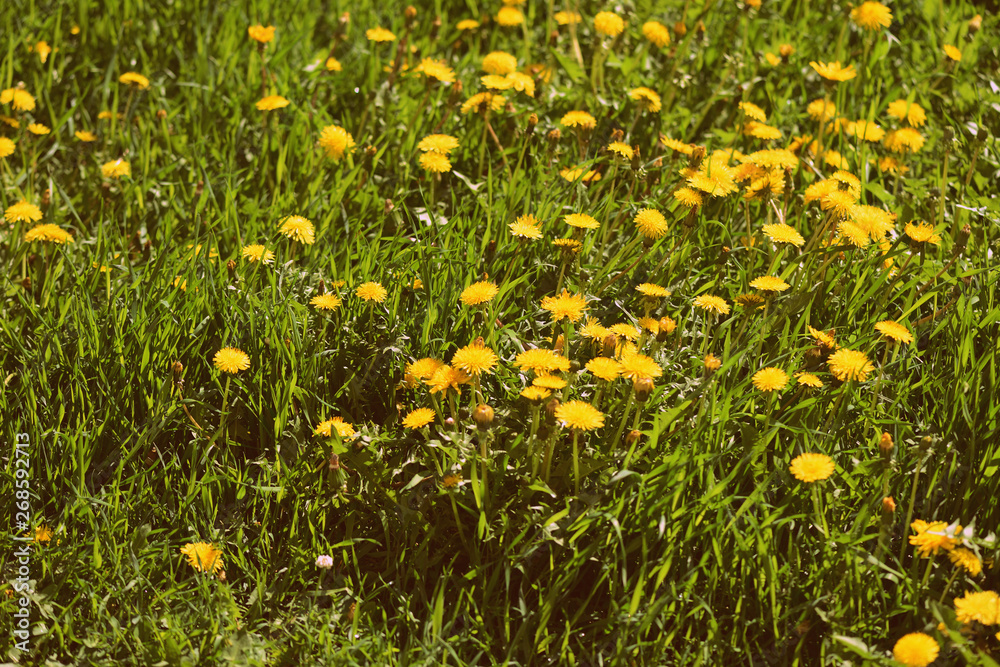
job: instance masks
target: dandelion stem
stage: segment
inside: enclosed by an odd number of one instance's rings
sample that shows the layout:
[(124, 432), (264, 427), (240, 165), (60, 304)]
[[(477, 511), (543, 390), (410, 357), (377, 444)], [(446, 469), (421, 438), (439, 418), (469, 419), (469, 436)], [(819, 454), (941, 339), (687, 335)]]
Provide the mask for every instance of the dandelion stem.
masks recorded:
[[(920, 476), (920, 469), (923, 462), (923, 452), (921, 449), (921, 454), (919, 458), (912, 482), (910, 496), (906, 518), (904, 524), (904, 534), (910, 525), (916, 500), (919, 476)], [(905, 554), (907, 542), (905, 535), (901, 545), (899, 557), (901, 563)]]
[(580, 492), (580, 487), (579, 483), (580, 479), (579, 470), (579, 450), (578, 443), (579, 433), (578, 429), (573, 429), (573, 462), (575, 495), (579, 496)]

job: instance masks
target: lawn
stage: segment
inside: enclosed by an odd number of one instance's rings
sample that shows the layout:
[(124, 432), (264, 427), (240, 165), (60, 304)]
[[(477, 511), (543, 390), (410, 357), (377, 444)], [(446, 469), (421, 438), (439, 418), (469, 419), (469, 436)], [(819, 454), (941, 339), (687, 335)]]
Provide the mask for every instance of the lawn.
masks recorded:
[(11, 514), (0, 558), (0, 648), (5, 662), (52, 665), (997, 665), (1000, 660), (1000, 472), (1000, 203), (994, 194), (1000, 169), (1000, 18), (982, 2), (634, 1), (615, 4), (436, 0), (409, 7), (373, 3), (17, 0), (0, 8), (0, 263), (3, 267), (0, 490)]

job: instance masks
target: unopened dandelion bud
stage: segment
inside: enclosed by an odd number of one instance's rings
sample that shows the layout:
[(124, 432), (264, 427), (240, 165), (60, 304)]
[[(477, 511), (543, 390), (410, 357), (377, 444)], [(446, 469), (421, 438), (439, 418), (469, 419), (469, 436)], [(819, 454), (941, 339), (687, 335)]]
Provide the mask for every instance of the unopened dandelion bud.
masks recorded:
[(394, 210), (395, 206), (392, 200), (387, 197), (384, 202), (383, 211), (383, 215), (387, 215)]
[(603, 338), (603, 348), (602, 355), (608, 357), (613, 357), (617, 346), (617, 335), (610, 333)]
[(969, 32), (974, 34), (980, 30), (982, 21), (982, 17), (980, 14), (976, 14), (973, 18), (969, 20), (968, 25)]
[(787, 59), (794, 51), (794, 47), (792, 44), (784, 43), (779, 46), (779, 52), (782, 58)]
[(712, 354), (707, 354), (704, 359), (704, 364), (705, 368), (709, 373), (713, 373), (720, 368), (722, 363), (720, 359), (716, 357)]
[(553, 424), (555, 420), (555, 414), (561, 403), (561, 401), (557, 398), (552, 398), (546, 404), (545, 409), (547, 420)]
[(954, 130), (949, 126), (943, 129), (942, 141), (946, 144), (946, 148), (948, 148), (947, 144), (950, 144), (954, 139)]
[(957, 236), (953, 250), (953, 254), (956, 258), (963, 253), (966, 247), (969, 238), (971, 234), (971, 228), (969, 224), (967, 224), (962, 227)]
[(689, 156), (688, 167), (693, 170), (698, 170), (707, 154), (706, 148), (703, 146), (696, 146), (692, 151), (691, 155)]
[(882, 499), (882, 506), (883, 512), (887, 514), (891, 514), (895, 512), (896, 508), (896, 504), (894, 500), (891, 496), (887, 496)]
[(491, 406), (484, 404), (480, 404), (473, 412), (472, 416), (479, 430), (487, 430), (491, 425), (494, 418), (494, 411)]
[(561, 138), (561, 131), (557, 128), (548, 132), (546, 136), (549, 142), (553, 143), (557, 143)]
[(227, 270), (229, 274), (231, 280), (236, 280), (236, 272), (237, 266), (235, 260), (229, 260), (227, 263)]
[(446, 425), (448, 426), (452, 426), (456, 423), (455, 422), (454, 418), (449, 416), (444, 420)]
[(226, 583), (227, 579), (225, 570), (220, 570), (217, 576), (219, 581), (223, 583)]
[(644, 403), (648, 399), (654, 388), (654, 384), (651, 378), (644, 378), (640, 377), (635, 379), (633, 383), (635, 394), (635, 400), (640, 403)]
[(638, 442), (642, 435), (641, 431), (637, 430), (630, 430), (626, 437), (626, 445), (631, 446)]
[(889, 455), (892, 451), (894, 447), (893, 440), (891, 436), (888, 432), (883, 432), (880, 439), (879, 444), (879, 448), (883, 455)]
[(42, 208), (47, 208), (51, 201), (51, 188), (48, 188), (43, 192), (40, 203)]
[(328, 466), (331, 471), (340, 469), (339, 455), (333, 452), (330, 457)]
[(673, 331), (676, 326), (675, 322), (669, 317), (663, 317), (659, 320), (656, 335), (656, 340), (661, 343), (665, 341), (668, 335), (673, 332)]
[(919, 446), (920, 450), (925, 451), (925, 452), (930, 450), (932, 446), (933, 442), (933, 438), (930, 436), (924, 436), (921, 440)]
[(575, 373), (580, 371), (581, 367), (581, 363), (577, 360), (573, 359), (570, 363), (570, 371)]
[(636, 171), (640, 169), (641, 165), (641, 158), (640, 147), (637, 145), (633, 147), (633, 155), (631, 161), (631, 168)]
[(350, 12), (345, 10), (338, 19), (341, 26), (345, 29), (350, 23)]
[(31, 276), (26, 276), (21, 280), (21, 285), (24, 290), (29, 291), (31, 290)]
[(564, 337), (561, 333), (557, 338), (554, 350), (557, 354), (562, 355), (564, 351), (565, 342)]
[(171, 365), (171, 369), (174, 377), (174, 381), (177, 382), (183, 372), (184, 368), (183, 364), (178, 360)]
[(167, 111), (166, 110), (161, 108), (157, 110), (156, 115), (159, 120), (163, 120), (166, 119), (167, 115)]
[(372, 145), (368, 145), (366, 148), (366, 157), (370, 159), (374, 158), (378, 151), (376, 147)]
[(612, 142), (618, 141), (622, 141), (624, 138), (624, 132), (620, 129), (617, 128), (612, 131), (611, 138)]
[(673, 28), (675, 33), (679, 37), (683, 37), (687, 32), (687, 28), (684, 22), (679, 21), (674, 24)]

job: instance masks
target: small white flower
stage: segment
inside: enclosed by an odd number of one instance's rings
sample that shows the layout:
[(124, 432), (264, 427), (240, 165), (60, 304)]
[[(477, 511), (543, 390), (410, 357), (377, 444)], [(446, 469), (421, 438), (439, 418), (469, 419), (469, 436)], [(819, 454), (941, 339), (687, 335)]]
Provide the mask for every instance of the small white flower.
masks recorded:
[(316, 560), (316, 566), (320, 568), (326, 569), (330, 569), (333, 565), (333, 560), (331, 556), (323, 554), (319, 556)]

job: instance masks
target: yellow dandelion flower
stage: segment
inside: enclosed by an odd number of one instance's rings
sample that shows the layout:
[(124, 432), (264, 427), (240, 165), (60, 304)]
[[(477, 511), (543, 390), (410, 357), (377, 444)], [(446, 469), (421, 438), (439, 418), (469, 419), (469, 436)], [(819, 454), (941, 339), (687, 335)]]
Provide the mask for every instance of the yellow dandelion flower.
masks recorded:
[(835, 463), (830, 457), (823, 454), (813, 453), (804, 453), (797, 457), (791, 462), (790, 471), (794, 477), (803, 482), (808, 483), (825, 480), (831, 476), (835, 469)]
[(312, 222), (303, 216), (295, 215), (283, 217), (280, 221), (279, 233), (293, 240), (308, 245), (315, 243), (315, 229)]
[(596, 125), (596, 119), (588, 112), (579, 110), (575, 110), (566, 113), (559, 122), (564, 126), (569, 127), (579, 127), (583, 129), (593, 129)]
[(563, 11), (559, 11), (554, 14), (554, 18), (558, 24), (563, 26), (573, 24), (577, 24), (582, 21), (582, 17), (579, 12)]
[(606, 381), (612, 381), (616, 379), (621, 375), (622, 367), (618, 361), (607, 357), (596, 357), (587, 362), (585, 367), (589, 371), (596, 377)]
[(962, 60), (962, 53), (959, 49), (954, 46), (946, 43), (943, 47), (943, 50), (947, 57), (954, 61), (959, 62)]
[(765, 59), (770, 66), (775, 67), (781, 64), (782, 60), (780, 57), (771, 52), (766, 52), (764, 55)]
[(891, 151), (897, 153), (914, 153), (919, 151), (925, 143), (925, 139), (916, 129), (910, 128), (903, 128), (889, 132), (885, 136), (883, 142), (886, 148)]
[(19, 88), (9, 88), (0, 92), (0, 104), (12, 104), (14, 111), (31, 111), (35, 109), (35, 99), (31, 94), (24, 90)]
[(611, 331), (598, 322), (598, 321), (588, 317), (584, 326), (580, 329), (579, 334), (583, 337), (598, 341), (602, 341)]
[(555, 417), (562, 427), (585, 431), (593, 430), (603, 426), (605, 415), (587, 401), (574, 400), (561, 404), (555, 411)]
[(423, 152), (436, 152), (448, 156), (451, 152), (459, 147), (459, 142), (455, 137), (443, 134), (433, 134), (425, 137), (418, 143), (417, 148)]
[(540, 401), (551, 396), (551, 390), (541, 387), (532, 385), (532, 386), (527, 387), (520, 392), (520, 396), (524, 397), (530, 401), (535, 402)]
[(585, 214), (569, 214), (564, 217), (564, 220), (567, 225), (578, 228), (587, 229), (595, 229), (599, 228), (600, 224), (596, 219), (589, 215)]
[(653, 379), (662, 375), (662, 369), (652, 357), (637, 353), (625, 353), (624, 350), (619, 362), (621, 367), (621, 376), (631, 380), (644, 379)]
[(624, 20), (616, 14), (606, 11), (602, 11), (595, 16), (594, 23), (594, 28), (599, 34), (611, 37), (616, 37), (622, 33), (624, 29)]
[(909, 543), (917, 547), (917, 550), (921, 557), (928, 557), (936, 554), (941, 550), (950, 551), (959, 544), (960, 540), (957, 536), (961, 531), (961, 526), (957, 525), (950, 526), (944, 521), (927, 522), (922, 520), (914, 520), (909, 527), (917, 533), (909, 537)]
[(246, 245), (242, 250), (241, 254), (243, 258), (248, 259), (251, 263), (256, 262), (260, 262), (266, 264), (272, 263), (275, 256), (273, 251), (267, 250), (265, 246), (258, 244)]
[(712, 354), (707, 354), (704, 358), (703, 362), (706, 370), (710, 372), (714, 372), (721, 368), (722, 362), (719, 358), (716, 357)]
[(763, 109), (757, 105), (749, 102), (740, 102), (739, 107), (747, 117), (765, 124), (767, 117)]
[(505, 6), (500, 8), (496, 16), (496, 22), (500, 25), (506, 27), (512, 27), (524, 23), (524, 15), (517, 7)]
[(790, 285), (778, 277), (772, 276), (763, 276), (755, 279), (750, 283), (750, 287), (763, 291), (774, 292), (780, 292), (789, 289)]
[(96, 141), (97, 137), (95, 134), (89, 131), (81, 130), (82, 131), (77, 131), (73, 134), (77, 139), (83, 142), (87, 143)]
[(688, 187), (681, 187), (674, 191), (673, 196), (681, 205), (691, 209), (696, 209), (701, 207), (703, 203), (702, 195), (698, 192)]
[(354, 150), (356, 145), (352, 135), (343, 128), (335, 125), (331, 125), (323, 128), (318, 141), (319, 145), (325, 150), (327, 156), (339, 161), (346, 154), (350, 154)]
[(180, 553), (187, 557), (187, 561), (189, 565), (199, 572), (210, 572), (217, 575), (223, 568), (222, 552), (211, 543), (199, 542), (187, 544), (180, 548)]
[(40, 60), (42, 64), (46, 63), (48, 57), (54, 49), (45, 41), (38, 41), (34, 47), (35, 52), (38, 53)]
[(737, 296), (734, 301), (738, 305), (751, 311), (764, 307), (766, 303), (764, 298), (756, 294), (750, 293)]
[(775, 367), (767, 367), (755, 373), (752, 379), (753, 386), (761, 391), (766, 392), (781, 390), (787, 385), (788, 377), (784, 371)]
[(1000, 596), (994, 591), (971, 592), (970, 590), (961, 598), (955, 598), (954, 603), (957, 621), (964, 623), (971, 623), (975, 620), (983, 625), (994, 625), (1000, 622)]
[(535, 82), (533, 78), (527, 74), (520, 72), (512, 72), (506, 75), (506, 79), (510, 84), (508, 87), (520, 92), (526, 93), (530, 98), (535, 96)]
[(4, 212), (4, 218), (8, 223), (21, 222), (34, 222), (42, 219), (42, 213), (39, 207), (30, 203), (23, 199), (6, 208)]
[(645, 238), (652, 239), (659, 239), (667, 234), (668, 224), (664, 216), (658, 210), (646, 208), (639, 211), (634, 219), (636, 225)]
[(309, 304), (321, 310), (335, 311), (341, 304), (341, 299), (335, 295), (331, 294), (323, 294), (312, 297)]
[(841, 240), (845, 240), (856, 247), (860, 248), (864, 248), (868, 246), (870, 240), (867, 231), (853, 222), (848, 220), (838, 222), (837, 231)]
[(913, 341), (913, 335), (904, 325), (894, 321), (888, 320), (877, 322), (875, 328), (878, 332), (895, 341), (902, 342), (908, 344)]
[(543, 348), (532, 348), (518, 354), (514, 362), (514, 366), (524, 371), (533, 371), (537, 374), (547, 374), (557, 372), (564, 372), (570, 370), (570, 360), (552, 350)]
[(345, 421), (340, 417), (335, 417), (322, 421), (316, 428), (313, 433), (314, 436), (319, 436), (332, 437), (335, 430), (340, 437), (346, 439), (355, 437), (357, 435), (353, 425)]
[(552, 245), (561, 248), (561, 249), (570, 253), (577, 253), (581, 251), (583, 246), (582, 242), (574, 239), (560, 238), (562, 239), (556, 239), (552, 241)]
[(905, 635), (896, 642), (893, 649), (893, 658), (907, 667), (925, 667), (935, 661), (940, 651), (940, 646), (934, 638), (924, 633), (917, 632)]
[(551, 313), (554, 322), (557, 322), (564, 318), (568, 319), (572, 322), (576, 322), (583, 316), (583, 312), (587, 309), (586, 300), (582, 294), (571, 294), (564, 288), (562, 292), (558, 297), (544, 297), (541, 301), (541, 307)]
[(341, 62), (332, 56), (327, 58), (325, 62), (325, 66), (327, 71), (334, 72), (341, 72), (343, 68)]
[(50, 133), (51, 129), (44, 124), (36, 123), (32, 123), (28, 125), (27, 130), (32, 134), (39, 136), (46, 135)]
[(821, 77), (830, 80), (840, 82), (846, 81), (856, 77), (857, 73), (852, 64), (846, 67), (842, 67), (839, 61), (828, 63), (812, 61), (809, 64)]
[(396, 36), (390, 31), (381, 27), (376, 27), (371, 29), (366, 30), (366, 38), (370, 41), (378, 43), (396, 41)]
[(846, 157), (839, 152), (834, 150), (827, 150), (823, 155), (823, 159), (826, 164), (838, 169), (845, 169), (849, 168), (849, 163)]
[(827, 361), (831, 371), (836, 378), (842, 381), (854, 380), (860, 382), (864, 382), (870, 372), (874, 371), (874, 366), (863, 352), (842, 348), (834, 352)]
[(982, 571), (982, 562), (974, 552), (964, 547), (958, 547), (948, 552), (949, 559), (953, 564), (966, 570), (970, 576), (977, 577)]
[(6, 137), (0, 137), (0, 158), (6, 158), (14, 152), (16, 146), (15, 142), (10, 139)]
[(227, 373), (234, 374), (242, 370), (247, 370), (250, 366), (250, 359), (248, 355), (238, 348), (230, 347), (225, 347), (216, 352), (213, 358), (213, 364), (219, 370)]
[(936, 245), (940, 243), (941, 239), (940, 235), (934, 233), (934, 228), (931, 224), (924, 222), (917, 223), (909, 222), (904, 228), (904, 232), (909, 238), (918, 243), (927, 242)]
[(648, 21), (642, 25), (642, 33), (645, 38), (659, 48), (669, 45), (671, 40), (669, 30), (665, 25), (656, 21)]
[(537, 219), (531, 214), (518, 217), (513, 223), (510, 223), (509, 228), (514, 235), (522, 238), (533, 239), (541, 238), (542, 234)]
[(627, 160), (631, 160), (634, 154), (633, 148), (626, 143), (618, 141), (614, 141), (607, 146), (608, 151), (614, 153), (618, 156)]
[(913, 127), (918, 127), (923, 125), (926, 121), (926, 114), (923, 108), (919, 104), (902, 99), (897, 99), (888, 105), (887, 112), (889, 115), (901, 120), (906, 119), (909, 125)]
[(641, 334), (641, 331), (637, 328), (631, 325), (624, 323), (617, 323), (608, 327), (609, 331), (617, 336), (625, 338), (631, 341), (637, 340)]
[(561, 378), (557, 376), (549, 374), (543, 374), (536, 377), (533, 381), (533, 386), (551, 390), (556, 390), (564, 388), (567, 386), (567, 382)]
[(497, 355), (479, 339), (471, 344), (458, 350), (452, 358), (452, 366), (473, 376), (477, 376), (485, 372), (491, 371), (498, 361)]
[(142, 90), (148, 89), (150, 84), (148, 78), (136, 72), (127, 72), (120, 75), (119, 79), (120, 83), (134, 86), (139, 89)]
[(380, 283), (371, 281), (361, 284), (355, 291), (356, 296), (365, 301), (383, 303), (387, 297), (387, 290)]
[(661, 111), (661, 98), (656, 92), (649, 88), (645, 87), (637, 87), (630, 91), (629, 96), (631, 99), (637, 101), (644, 111), (655, 113)]
[(513, 85), (513, 81), (506, 76), (488, 74), (481, 77), (480, 80), (483, 86), (484, 87), (491, 90), (509, 90)]
[(464, 289), (460, 296), (460, 302), (468, 306), (476, 306), (490, 302), (499, 292), (497, 285), (492, 282), (486, 281), (481, 281), (475, 283)]
[(892, 19), (891, 9), (879, 2), (873, 1), (867, 1), (851, 10), (850, 15), (851, 20), (857, 25), (865, 30), (876, 31), (890, 26)]
[(434, 409), (426, 408), (418, 408), (408, 413), (402, 422), (403, 427), (413, 430), (417, 430), (433, 422), (436, 415)]
[(730, 312), (730, 306), (723, 298), (712, 295), (701, 295), (694, 300), (694, 306), (712, 312), (722, 315), (728, 315)]
[(248, 34), (251, 39), (261, 44), (266, 44), (272, 41), (274, 37), (275, 30), (275, 26), (264, 26), (259, 24), (248, 27)]
[(512, 55), (503, 51), (495, 51), (486, 55), (483, 60), (482, 69), (488, 73), (503, 76), (515, 71), (517, 68), (517, 59)]
[(59, 244), (73, 243), (74, 240), (70, 233), (62, 229), (58, 226), (52, 223), (38, 225), (27, 231), (24, 237), (24, 242), (32, 242), (36, 241), (49, 242)]
[(672, 150), (688, 156), (691, 156), (694, 151), (695, 147), (694, 145), (685, 143), (675, 139), (671, 138), (663, 134), (659, 134), (659, 141)]
[(451, 163), (447, 156), (441, 153), (431, 151), (423, 153), (419, 157), (418, 161), (421, 167), (429, 172), (438, 174), (450, 172), (452, 168)]
[(472, 19), (465, 19), (460, 21), (456, 25), (456, 29), (460, 31), (469, 31), (474, 30), (480, 27), (480, 22)]
[(842, 219), (848, 217), (852, 208), (857, 203), (857, 199), (850, 191), (834, 190), (821, 198), (820, 203), (822, 209), (833, 212), (836, 217)]
[(406, 374), (411, 376), (416, 379), (424, 380), (428, 380), (433, 377), (434, 373), (443, 366), (445, 365), (443, 361), (429, 357), (419, 359), (407, 365), (406, 370)]
[(256, 109), (264, 111), (270, 111), (280, 109), (286, 107), (290, 104), (289, 100), (279, 95), (271, 95), (263, 98), (256, 103)]
[(486, 109), (487, 107), (493, 111), (498, 111), (504, 108), (506, 101), (506, 97), (488, 92), (482, 92), (473, 95), (464, 102), (460, 109), (461, 113), (466, 114), (474, 111), (478, 112)]
[(454, 71), (444, 60), (427, 58), (423, 58), (420, 63), (412, 72), (422, 74), (428, 78), (434, 79), (442, 83), (451, 83), (455, 82), (456, 78)]
[(822, 388), (823, 384), (822, 380), (817, 376), (813, 374), (805, 372), (799, 372), (794, 375), (799, 384), (812, 388)]
[(661, 286), (650, 283), (644, 283), (637, 286), (635, 289), (645, 296), (656, 298), (664, 298), (670, 296), (672, 292)]
[(586, 183), (598, 180), (600, 180), (601, 176), (600, 173), (594, 170), (588, 170), (584, 168), (567, 168), (561, 170), (560, 173), (561, 177), (570, 182), (580, 181)]

